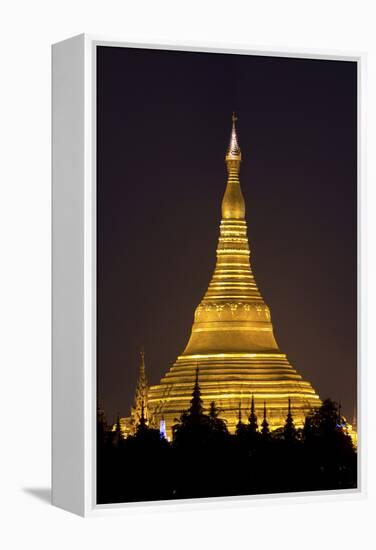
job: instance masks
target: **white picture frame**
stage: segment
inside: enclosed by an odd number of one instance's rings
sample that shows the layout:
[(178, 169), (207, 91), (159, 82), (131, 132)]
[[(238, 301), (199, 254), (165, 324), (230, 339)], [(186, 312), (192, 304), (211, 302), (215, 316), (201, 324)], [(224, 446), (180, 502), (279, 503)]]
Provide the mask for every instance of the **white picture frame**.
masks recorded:
[[(249, 46), (234, 48), (226, 44), (133, 44), (83, 34), (52, 45), (52, 237), (53, 243), (52, 266), (52, 501), (54, 505), (82, 516), (106, 514), (143, 507), (152, 508), (162, 506), (185, 507), (234, 505), (255, 505), (272, 498), (276, 502), (305, 501), (315, 499), (363, 498), (366, 493), (366, 437), (365, 428), (366, 400), (365, 335), (363, 329), (366, 312), (364, 262), (365, 146), (365, 94), (364, 90), (366, 57), (364, 53), (355, 53), (254, 49)], [(96, 449), (96, 243), (96, 51), (96, 46), (115, 46), (203, 52), (233, 53), (245, 55), (261, 55), (354, 61), (358, 64), (358, 359), (358, 449), (359, 455), (358, 488), (352, 490), (276, 495), (231, 497), (145, 503), (130, 503), (96, 505), (95, 463)]]

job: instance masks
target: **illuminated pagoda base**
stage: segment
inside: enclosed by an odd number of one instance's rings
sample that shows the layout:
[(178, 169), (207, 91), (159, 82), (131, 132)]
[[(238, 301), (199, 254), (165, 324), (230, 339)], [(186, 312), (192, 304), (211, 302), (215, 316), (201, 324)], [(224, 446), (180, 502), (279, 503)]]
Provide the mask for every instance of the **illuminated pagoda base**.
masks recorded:
[(265, 401), (269, 425), (272, 430), (282, 427), (285, 423), (289, 397), (295, 426), (302, 426), (306, 414), (322, 403), (309, 382), (305, 381), (290, 364), (285, 354), (280, 351), (274, 337), (269, 308), (264, 302), (255, 281), (250, 264), (250, 254), (245, 217), (245, 205), (238, 176), (240, 167), (241, 156), (233, 116), (233, 123), (230, 143), (226, 156), (228, 179), (222, 203), (222, 217), (215, 270), (207, 292), (196, 310), (190, 339), (185, 350), (158, 384), (149, 388), (148, 404), (154, 423), (158, 425), (163, 416), (168, 435), (183, 411), (189, 408), (197, 367), (199, 371), (199, 383), (204, 406), (208, 412), (212, 400), (220, 410), (220, 418), (226, 420), (228, 429), (233, 433), (239, 418), (240, 407), (243, 422), (247, 422), (253, 394), (256, 412), (261, 422)]
[(208, 412), (211, 401), (215, 402), (220, 411), (219, 418), (225, 419), (230, 432), (234, 432), (238, 421), (240, 408), (243, 422), (246, 423), (250, 412), (252, 395), (254, 399), (256, 414), (261, 424), (265, 401), (267, 408), (267, 419), (271, 430), (283, 427), (286, 421), (288, 398), (291, 398), (291, 409), (296, 427), (303, 427), (305, 415), (313, 408), (321, 404), (310, 383), (302, 380), (301, 376), (292, 368), (284, 354), (242, 353), (244, 354), (216, 354), (180, 356), (176, 362), (157, 386), (152, 386), (149, 391), (149, 406), (154, 408), (155, 423), (159, 424), (159, 419), (163, 414), (169, 434), (172, 427), (180, 417), (182, 411), (188, 409), (195, 380), (196, 364), (199, 368), (199, 383), (204, 407)]

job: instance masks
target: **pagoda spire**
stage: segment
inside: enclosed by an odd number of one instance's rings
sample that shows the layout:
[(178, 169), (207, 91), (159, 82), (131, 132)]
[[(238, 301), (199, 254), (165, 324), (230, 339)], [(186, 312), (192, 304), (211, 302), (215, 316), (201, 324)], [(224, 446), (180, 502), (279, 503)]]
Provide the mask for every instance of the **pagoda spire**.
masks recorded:
[(234, 111), (232, 117), (232, 127), (230, 141), (226, 154), (226, 161), (237, 161), (239, 164), (241, 160), (241, 151), (238, 142), (237, 134), (236, 129), (236, 124), (237, 118)]
[(287, 441), (291, 441), (295, 439), (296, 437), (296, 431), (291, 410), (291, 399), (289, 396), (288, 401), (288, 411), (284, 428), (284, 432), (285, 440)]
[(241, 404), (239, 401), (238, 414), (238, 423), (242, 423), (242, 415), (241, 408)]
[(261, 426), (261, 432), (264, 437), (270, 436), (269, 435), (270, 431), (269, 429), (269, 425), (267, 421), (266, 414), (266, 401), (264, 401), (264, 402), (263, 420)]
[(145, 360), (145, 353), (143, 347), (140, 352), (140, 357), (139, 374), (136, 386), (134, 405), (131, 410), (131, 415), (132, 431), (134, 434), (140, 422), (143, 415), (146, 424), (149, 420), (148, 401), (148, 382), (146, 377)]
[(241, 159), (242, 158), (238, 140), (235, 122), (236, 122), (237, 118), (233, 112), (232, 119), (232, 127), (230, 141), (225, 158), (227, 167), (228, 175), (226, 190), (222, 202), (222, 220), (245, 220), (245, 204), (240, 185), (238, 174), (239, 174)]
[(189, 411), (191, 415), (197, 417), (203, 414), (203, 406), (201, 396), (201, 392), (199, 384), (199, 368), (197, 364), (196, 371), (194, 388), (192, 394), (191, 405)]
[(251, 351), (264, 352), (279, 351), (273, 333), (269, 309), (263, 301), (250, 266), (250, 254), (245, 217), (245, 204), (239, 180), (239, 171), (241, 156), (236, 127), (236, 118), (233, 114), (230, 143), (225, 156), (228, 173), (226, 186), (221, 205), (222, 216), (216, 253), (217, 259), (215, 269), (207, 290), (201, 302), (196, 309), (194, 323), (189, 341), (182, 356), (200, 356), (206, 353), (237, 353), (245, 351), (244, 345)]
[(257, 433), (258, 429), (257, 417), (255, 411), (254, 396), (252, 393), (251, 404), (251, 409), (249, 417), (249, 430), (253, 433)]
[(139, 368), (139, 372), (140, 378), (145, 378), (145, 352), (143, 346), (140, 351), (140, 357), (141, 359)]
[(235, 432), (238, 436), (242, 438), (247, 436), (247, 425), (243, 423), (242, 419), (242, 415), (241, 402), (239, 402), (238, 409), (238, 421), (235, 427)]

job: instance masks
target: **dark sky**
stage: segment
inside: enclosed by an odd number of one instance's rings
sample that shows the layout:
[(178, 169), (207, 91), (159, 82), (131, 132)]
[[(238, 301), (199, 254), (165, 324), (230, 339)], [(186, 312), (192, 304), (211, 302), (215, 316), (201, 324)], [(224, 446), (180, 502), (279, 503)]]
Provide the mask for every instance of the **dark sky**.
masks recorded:
[(145, 347), (148, 379), (154, 385), (182, 352), (189, 338), (194, 310), (204, 295), (214, 268), (220, 217), (220, 205), (226, 182), (225, 153), (230, 134), (232, 110), (238, 114), (238, 134), (243, 157), (240, 178), (246, 205), (252, 267), (261, 292), (270, 309), (276, 338), (281, 350), (303, 377), (311, 382), (321, 398), (329, 397), (342, 401), (344, 414), (352, 418), (356, 394), (357, 343), (356, 339), (357, 277), (357, 178), (356, 149), (357, 63), (349, 62), (98, 47), (97, 88), (98, 318), (98, 395), (109, 421), (118, 413), (128, 416), (135, 389), (141, 345)]

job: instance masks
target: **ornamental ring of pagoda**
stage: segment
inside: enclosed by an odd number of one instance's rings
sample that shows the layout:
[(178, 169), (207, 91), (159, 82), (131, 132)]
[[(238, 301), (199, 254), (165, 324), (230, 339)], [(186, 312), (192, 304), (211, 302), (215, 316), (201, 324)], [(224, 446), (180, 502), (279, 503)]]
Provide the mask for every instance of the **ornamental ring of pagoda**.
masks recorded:
[(265, 304), (261, 304), (257, 302), (240, 302), (242, 301), (222, 302), (219, 303), (210, 301), (211, 302), (201, 302), (195, 312), (195, 322), (223, 321), (230, 320), (235, 317), (239, 320), (258, 322), (270, 322), (270, 310)]

